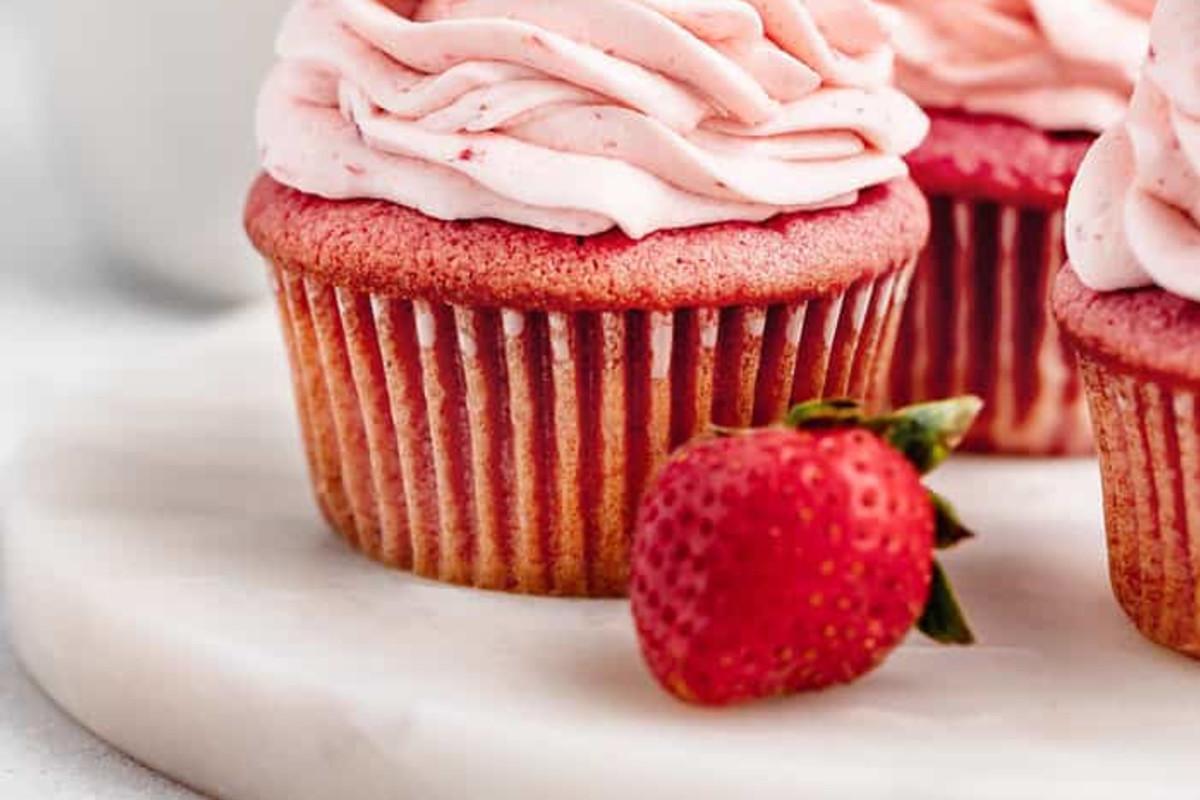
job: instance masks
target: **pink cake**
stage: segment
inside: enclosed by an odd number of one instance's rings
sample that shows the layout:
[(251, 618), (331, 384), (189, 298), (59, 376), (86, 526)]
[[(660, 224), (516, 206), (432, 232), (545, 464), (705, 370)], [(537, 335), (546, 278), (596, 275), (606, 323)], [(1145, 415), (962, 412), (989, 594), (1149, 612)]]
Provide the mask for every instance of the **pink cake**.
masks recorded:
[(1059, 276), (1055, 296), (1058, 319), (1071, 346), (1077, 350), (1092, 409), (1104, 483), (1111, 580), (1117, 598), (1133, 620), (1152, 639), (1200, 658), (1200, 557), (1196, 556), (1200, 525), (1200, 304), (1155, 288), (1101, 294), (1085, 287), (1069, 267)]
[(991, 2), (987, 0), (882, 0), (896, 28), (900, 86), (924, 105), (934, 119), (930, 137), (909, 159), (914, 178), (931, 200), (932, 238), (914, 282), (909, 309), (902, 326), (887, 394), (896, 406), (965, 392), (983, 397), (986, 407), (964, 446), (978, 451), (1047, 455), (1087, 452), (1092, 446), (1082, 387), (1071, 354), (1062, 345), (1048, 303), (1056, 272), (1065, 259), (1063, 221), (1067, 193), (1083, 155), (1097, 133), (1121, 114), (1146, 47), (1151, 0), (1085, 0), (1075, 3)]
[(263, 177), (256, 185), (247, 208), (247, 229), (274, 269), (317, 496), (330, 522), (356, 546), (386, 563), (453, 582), (532, 592), (612, 594), (624, 590), (627, 573), (627, 533), (641, 488), (669, 449), (704, 431), (710, 422), (733, 426), (777, 420), (791, 403), (817, 396), (863, 396), (887, 363), (914, 257), (928, 233), (923, 200), (911, 182), (871, 190), (855, 208), (784, 216), (765, 224), (735, 223), (661, 233), (637, 242), (615, 232), (584, 240), (494, 221), (444, 222), (380, 201), (329, 201), (303, 194)]
[(965, 449), (1031, 454), (1075, 453), (1091, 448), (1084, 397), (1072, 355), (1062, 346), (1046, 298), (1064, 258), (1063, 215), (1068, 189), (1092, 137), (1049, 134), (1008, 118), (935, 111), (930, 139), (909, 158), (914, 178), (930, 196), (933, 233), (912, 287), (889, 380), (889, 398), (896, 406), (969, 392), (985, 399), (984, 409), (964, 444)]
[(901, 158), (924, 136), (928, 123), (915, 104), (888, 86), (887, 33), (869, 8), (824, 18), (798, 5), (765, 20), (749, 3), (709, 15), (704, 3), (589, 5), (587, 14), (516, 0), (382, 4), (372, 0), (300, 0), (283, 28), (280, 64), (266, 84), (258, 118), (265, 175), (252, 188), (245, 227), (274, 274), (314, 486), (324, 515), (352, 545), (384, 563), (448, 582), (537, 594), (612, 595), (626, 591), (633, 510), (646, 483), (671, 448), (716, 424), (745, 425), (776, 420), (793, 401), (823, 395), (865, 396), (886, 368), (914, 262), (928, 236), (928, 211)]
[(1125, 119), (1102, 137), (1084, 162), (1068, 208), (1068, 246), (1073, 261), (1059, 277), (1054, 298), (1056, 315), (1067, 338), (1078, 352), (1090, 402), (1102, 468), (1112, 584), (1119, 602), (1142, 632), (1153, 641), (1200, 658), (1200, 83), (1200, 5), (1193, 0), (1160, 0), (1152, 25), (1153, 49)]

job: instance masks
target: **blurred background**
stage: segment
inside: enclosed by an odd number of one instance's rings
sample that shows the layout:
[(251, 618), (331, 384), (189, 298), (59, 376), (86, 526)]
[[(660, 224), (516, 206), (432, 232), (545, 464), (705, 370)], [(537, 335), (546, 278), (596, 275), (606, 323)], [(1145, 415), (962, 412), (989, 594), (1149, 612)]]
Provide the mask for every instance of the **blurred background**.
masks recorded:
[(257, 86), (272, 60), (272, 38), (289, 0), (182, 2), (171, 0), (0, 0), (0, 188), (0, 405), (0, 466), (10, 457), (20, 432), (41, 403), (85, 384), (94, 373), (155, 348), (215, 316), (263, 296), (266, 282), (240, 230), (240, 201), (254, 171), (253, 107)]
[[(240, 203), (254, 170), (253, 107), (257, 85), (271, 62), (273, 33), (289, 0), (209, 0), (193, 4), (169, 0), (0, 0), (0, 525), (13, 455), (24, 432), (58, 399), (85, 394), (101, 374), (149, 356), (265, 295), (266, 281), (240, 230)], [(142, 770), (65, 719), (22, 675), (3, 635), (4, 609), (0, 598), (0, 798), (51, 800), (181, 800), (194, 795)]]

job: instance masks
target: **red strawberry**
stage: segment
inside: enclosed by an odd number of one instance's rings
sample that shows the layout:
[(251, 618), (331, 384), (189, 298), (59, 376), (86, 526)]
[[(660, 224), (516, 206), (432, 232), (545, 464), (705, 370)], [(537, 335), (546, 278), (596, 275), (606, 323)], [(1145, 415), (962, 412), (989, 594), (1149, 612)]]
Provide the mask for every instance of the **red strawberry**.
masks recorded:
[(951, 544), (967, 536), (947, 504), (924, 488), (919, 475), (943, 461), (978, 413), (979, 401), (970, 398), (915, 407), (876, 419), (866, 419), (857, 405), (842, 401), (798, 406), (785, 427), (738, 433), (697, 443), (673, 455), (644, 499), (638, 519), (632, 562), (632, 608), (646, 662), (663, 686), (682, 699), (708, 706), (826, 687), (856, 679), (880, 664), (920, 619), (922, 629), (942, 641), (967, 643), (971, 637), (933, 555), (935, 543)]

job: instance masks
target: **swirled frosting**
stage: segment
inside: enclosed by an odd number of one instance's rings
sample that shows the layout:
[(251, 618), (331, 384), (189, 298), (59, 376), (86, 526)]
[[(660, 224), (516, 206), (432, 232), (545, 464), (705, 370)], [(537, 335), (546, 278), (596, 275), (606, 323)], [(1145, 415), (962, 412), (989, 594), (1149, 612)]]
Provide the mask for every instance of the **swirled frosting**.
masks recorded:
[(880, 0), (893, 28), (898, 61), (897, 80), (901, 88), (926, 107), (963, 109), (970, 112), (1005, 115), (1045, 130), (1100, 132), (1123, 114), (1148, 44), (1148, 22), (1155, 0)]
[(403, 204), (439, 219), (491, 218), (579, 236), (618, 227), (634, 238), (662, 229), (736, 220), (761, 221), (781, 212), (853, 204), (859, 191), (907, 174), (902, 156), (921, 143), (929, 123), (915, 103), (890, 86), (893, 59), (888, 33), (870, 0), (299, 0), (287, 17), (277, 45), (280, 58), (261, 95), (257, 125), (264, 169), (279, 182), (329, 199), (372, 198)]
[(1200, 302), (1200, 3), (1195, 0), (1161, 0), (1152, 24), (1152, 49), (1125, 120), (1105, 133), (1085, 158), (1067, 208), (1067, 244), (1073, 266), (1086, 286), (1101, 291), (1156, 285), (1179, 296)]

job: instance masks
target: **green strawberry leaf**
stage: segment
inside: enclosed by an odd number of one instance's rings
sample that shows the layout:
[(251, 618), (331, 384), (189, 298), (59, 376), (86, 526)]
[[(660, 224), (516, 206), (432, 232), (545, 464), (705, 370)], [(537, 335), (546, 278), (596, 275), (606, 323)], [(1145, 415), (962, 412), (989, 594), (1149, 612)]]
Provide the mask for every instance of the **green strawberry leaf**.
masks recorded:
[(945, 461), (966, 435), (982, 408), (982, 400), (971, 395), (947, 400), (913, 405), (867, 421), (867, 425), (901, 453), (923, 474), (931, 472)]
[(919, 404), (900, 409), (881, 416), (869, 417), (860, 402), (848, 399), (814, 400), (794, 406), (784, 420), (786, 426), (797, 429), (848, 427), (861, 427), (876, 433), (901, 453), (923, 474), (930, 472), (942, 463), (961, 442), (982, 408), (982, 400), (971, 395), (946, 400)]
[(970, 645), (974, 643), (975, 639), (956, 598), (955, 594), (941, 565), (935, 561), (933, 567), (933, 577), (927, 604), (917, 626), (921, 632), (936, 642), (943, 644)]
[(936, 530), (935, 547), (940, 550), (950, 549), (969, 539), (975, 538), (975, 534), (964, 525), (953, 506), (943, 497), (934, 491), (929, 491), (929, 498), (935, 513), (936, 523)]
[(793, 407), (784, 421), (786, 426), (798, 429), (841, 427), (855, 427), (863, 424), (867, 420), (860, 402), (848, 399), (835, 399), (831, 400), (812, 400)]

